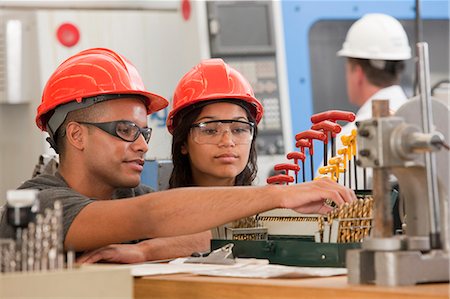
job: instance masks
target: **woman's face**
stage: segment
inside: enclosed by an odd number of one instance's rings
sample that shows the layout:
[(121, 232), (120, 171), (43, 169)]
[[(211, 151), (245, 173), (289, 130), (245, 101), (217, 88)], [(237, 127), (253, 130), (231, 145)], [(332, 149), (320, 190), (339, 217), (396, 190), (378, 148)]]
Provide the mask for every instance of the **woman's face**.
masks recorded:
[[(227, 186), (234, 185), (235, 177), (243, 171), (248, 162), (251, 145), (251, 140), (248, 142), (239, 141), (238, 130), (246, 128), (244, 124), (238, 122), (234, 123), (226, 122), (219, 124), (212, 122), (213, 126), (218, 125), (215, 138), (210, 137), (213, 131), (199, 128), (192, 128), (187, 138), (187, 142), (182, 148), (182, 154), (189, 155), (194, 183), (200, 186)], [(210, 104), (204, 107), (199, 115), (196, 119), (193, 124), (219, 120), (231, 120), (248, 122), (247, 111), (240, 106), (232, 103), (224, 102)], [(199, 134), (203, 135), (199, 139)]]

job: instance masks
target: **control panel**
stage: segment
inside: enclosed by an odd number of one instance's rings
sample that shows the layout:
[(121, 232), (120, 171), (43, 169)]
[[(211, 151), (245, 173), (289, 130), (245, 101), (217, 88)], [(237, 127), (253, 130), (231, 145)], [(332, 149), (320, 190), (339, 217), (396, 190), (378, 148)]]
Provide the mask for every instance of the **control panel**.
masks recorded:
[(281, 155), (285, 153), (285, 147), (283, 136), (282, 118), (276, 56), (276, 49), (273, 26), (273, 20), (272, 3), (268, 1), (217, 1), (207, 3), (211, 57), (219, 57), (223, 59), (231, 66), (243, 74), (253, 88), (256, 98), (262, 102), (265, 112), (263, 117), (258, 126), (257, 151), (259, 155)]

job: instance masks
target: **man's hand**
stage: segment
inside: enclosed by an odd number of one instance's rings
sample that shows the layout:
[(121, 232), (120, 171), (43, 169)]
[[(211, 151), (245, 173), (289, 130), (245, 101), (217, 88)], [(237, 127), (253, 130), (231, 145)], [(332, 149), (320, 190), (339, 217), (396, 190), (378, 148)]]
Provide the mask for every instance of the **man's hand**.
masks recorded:
[(350, 202), (356, 200), (356, 196), (352, 190), (335, 182), (328, 178), (324, 178), (317, 180), (303, 183), (287, 188), (280, 189), (280, 192), (284, 192), (283, 196), (282, 207), (292, 209), (301, 213), (316, 213), (323, 214), (332, 210), (332, 207), (325, 203), (328, 198), (339, 206), (346, 202)]
[(94, 263), (98, 262), (119, 263), (127, 264), (130, 263), (140, 263), (146, 261), (146, 255), (143, 250), (142, 246), (138, 244), (113, 244), (88, 252), (87, 252), (77, 259), (77, 263)]

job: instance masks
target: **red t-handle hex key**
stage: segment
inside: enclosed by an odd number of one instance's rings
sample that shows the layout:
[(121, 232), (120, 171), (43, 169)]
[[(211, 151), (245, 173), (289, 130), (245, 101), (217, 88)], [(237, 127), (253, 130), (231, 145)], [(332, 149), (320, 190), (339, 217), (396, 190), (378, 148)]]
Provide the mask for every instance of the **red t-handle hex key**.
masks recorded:
[(356, 117), (354, 113), (353, 112), (337, 110), (328, 110), (330, 111), (326, 111), (315, 114), (311, 116), (311, 121), (312, 123), (316, 123), (320, 122), (324, 120), (328, 120), (334, 122), (339, 121), (343, 121), (352, 122), (354, 121)]
[[(305, 148), (308, 148), (308, 151), (311, 147), (311, 143), (309, 140), (305, 139), (301, 139), (296, 141), (296, 145), (295, 146), (300, 149), (300, 151), (305, 157), (306, 158), (305, 152)], [(302, 168), (303, 182), (307, 181), (306, 180), (305, 175), (305, 159), (302, 159)]]
[(280, 174), (269, 177), (267, 180), (266, 180), (268, 184), (288, 184), (294, 182), (294, 178), (291, 176), (284, 174)]
[(311, 172), (311, 180), (315, 179), (314, 178), (314, 174), (313, 153), (313, 141), (314, 139), (323, 141), (327, 138), (326, 137), (325, 133), (319, 131), (313, 130), (307, 130), (300, 133), (296, 134), (295, 138), (298, 142), (301, 139), (306, 139), (311, 143), (309, 149), (310, 158)]
[(289, 175), (289, 172), (290, 170), (295, 172), (295, 181), (297, 184), (298, 171), (300, 170), (300, 166), (296, 164), (284, 163), (279, 163), (281, 164), (277, 164), (274, 166), (274, 170), (279, 171), (285, 171), (285, 174)]
[[(311, 116), (311, 122), (314, 124), (327, 120), (335, 123), (337, 121), (353, 122), (354, 121), (356, 117), (354, 113), (353, 112), (337, 110), (328, 110), (330, 111), (326, 111), (315, 114)], [(332, 150), (332, 157), (335, 156), (336, 152), (335, 146), (333, 140), (332, 141), (332, 146), (331, 144)]]
[[(305, 182), (305, 177), (304, 162), (306, 157), (304, 153), (305, 152), (291, 152), (286, 155), (287, 159), (291, 160), (293, 159), (295, 164), (298, 165), (298, 160), (301, 160), (303, 165), (302, 170), (303, 182)], [(296, 172), (295, 182), (298, 183), (298, 172)]]
[(326, 137), (324, 141), (324, 157), (323, 164), (325, 167), (328, 163), (328, 137), (330, 133), (331, 145), (332, 149), (334, 146), (334, 137), (335, 139), (337, 133), (341, 132), (341, 128), (342, 129), (340, 125), (328, 120), (323, 120), (323, 121), (316, 123), (314, 123), (311, 127), (311, 129), (316, 130), (320, 130), (325, 133)]

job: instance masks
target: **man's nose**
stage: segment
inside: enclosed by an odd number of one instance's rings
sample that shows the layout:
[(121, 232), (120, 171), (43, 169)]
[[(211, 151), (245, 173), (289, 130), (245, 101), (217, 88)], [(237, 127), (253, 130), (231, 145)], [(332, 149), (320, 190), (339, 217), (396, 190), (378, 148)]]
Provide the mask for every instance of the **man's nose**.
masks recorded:
[(136, 151), (143, 151), (145, 154), (148, 150), (148, 144), (145, 139), (144, 135), (141, 133), (137, 139), (133, 142), (133, 146)]

